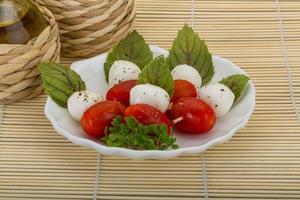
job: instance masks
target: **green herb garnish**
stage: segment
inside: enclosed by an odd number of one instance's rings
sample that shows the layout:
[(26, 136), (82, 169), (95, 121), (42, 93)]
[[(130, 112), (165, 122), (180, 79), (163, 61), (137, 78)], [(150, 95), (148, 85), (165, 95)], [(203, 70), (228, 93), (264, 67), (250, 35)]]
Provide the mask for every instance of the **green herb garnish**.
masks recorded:
[(101, 139), (104, 142), (109, 146), (116, 147), (123, 147), (132, 149), (143, 150), (165, 150), (169, 148), (177, 149), (178, 145), (175, 144), (176, 138), (168, 135), (167, 127), (165, 124), (159, 125), (156, 124), (146, 125), (139, 123), (132, 117), (126, 117), (124, 123), (122, 117), (118, 116), (113, 119), (112, 126), (113, 127), (107, 128), (107, 135)]
[(68, 67), (60, 64), (48, 62), (38, 64), (38, 68), (41, 74), (42, 82), (43, 80), (43, 85), (47, 93), (51, 98), (52, 100), (62, 107), (67, 107), (67, 101), (70, 96), (75, 92), (77, 91), (81, 91), (86, 89), (85, 84), (81, 79), (79, 75)]
[(168, 61), (172, 69), (178, 65), (183, 64), (187, 64), (195, 68), (200, 74), (202, 78), (202, 85), (206, 84), (210, 81), (214, 74), (214, 68), (212, 60), (212, 56), (209, 51), (204, 41), (200, 39), (197, 33), (193, 31), (193, 29), (186, 24), (185, 24), (183, 28), (179, 31), (176, 38), (173, 43), (172, 47), (169, 52), (169, 56)]
[(143, 69), (146, 64), (150, 62), (153, 58), (153, 55), (148, 44), (147, 45), (143, 37), (135, 30), (129, 34), (116, 45), (108, 55), (106, 61), (104, 65), (104, 69), (107, 82), (108, 81), (109, 73), (109, 71), (114, 61), (119, 60), (124, 60), (129, 61), (134, 63), (141, 69)]
[(221, 80), (220, 83), (224, 84), (225, 85), (229, 88), (230, 88), (233, 93), (234, 93), (235, 97), (234, 102), (236, 102), (239, 98), (246, 87), (247, 84), (249, 79), (250, 78), (245, 75), (241, 74), (236, 74), (229, 76)]
[(172, 75), (169, 69), (169, 66), (163, 56), (158, 56), (148, 64), (146, 66), (142, 71), (139, 76), (137, 83), (140, 84), (144, 84), (149, 83), (160, 87), (164, 89), (168, 92), (170, 96), (172, 96), (174, 91), (174, 83)]

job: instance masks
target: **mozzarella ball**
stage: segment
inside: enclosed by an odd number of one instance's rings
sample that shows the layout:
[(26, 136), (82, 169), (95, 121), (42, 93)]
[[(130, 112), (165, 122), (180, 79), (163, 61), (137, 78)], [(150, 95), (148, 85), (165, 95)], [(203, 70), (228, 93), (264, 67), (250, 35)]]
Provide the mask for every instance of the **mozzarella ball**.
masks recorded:
[(235, 97), (232, 91), (225, 85), (220, 83), (215, 83), (217, 84), (212, 84), (205, 86), (201, 88), (198, 95), (200, 99), (204, 100), (207, 103), (212, 107), (217, 117), (221, 117), (225, 115), (230, 109), (233, 104)]
[(111, 87), (123, 81), (130, 80), (137, 80), (140, 72), (141, 72), (140, 68), (135, 64), (131, 62), (123, 60), (117, 60), (119, 61), (115, 61), (111, 67), (109, 73), (109, 86)]
[(169, 106), (170, 98), (167, 92), (163, 89), (157, 86), (150, 84), (139, 84), (141, 85), (137, 85), (131, 89), (130, 94), (130, 104), (147, 104), (152, 106), (158, 109), (163, 112), (167, 110)]
[(194, 68), (186, 64), (182, 64), (175, 67), (171, 72), (174, 80), (179, 80), (179, 79), (188, 81), (192, 83), (198, 91), (201, 87), (202, 81), (202, 79), (198, 71)]
[(68, 110), (70, 114), (75, 120), (80, 121), (81, 118), (83, 114), (88, 108), (97, 103), (104, 100), (104, 98), (100, 95), (96, 93), (88, 91), (81, 91), (79, 92), (74, 92), (69, 98), (67, 104)]

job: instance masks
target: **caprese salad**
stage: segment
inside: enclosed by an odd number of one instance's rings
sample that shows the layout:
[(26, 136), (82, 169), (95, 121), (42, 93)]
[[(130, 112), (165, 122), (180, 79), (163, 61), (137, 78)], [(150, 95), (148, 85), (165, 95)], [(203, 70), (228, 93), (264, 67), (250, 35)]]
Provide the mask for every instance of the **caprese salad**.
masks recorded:
[(88, 136), (99, 139), (109, 146), (120, 147), (142, 150), (150, 150), (155, 149), (162, 150), (177, 148), (176, 139), (172, 134), (173, 128), (187, 134), (203, 134), (209, 132), (214, 126), (217, 120), (227, 114), (235, 102), (239, 99), (247, 84), (249, 78), (242, 74), (235, 74), (225, 78), (216, 83), (210, 83), (214, 73), (212, 58), (205, 43), (189, 26), (185, 25), (178, 33), (169, 52), (168, 58), (161, 56), (154, 57), (149, 47), (139, 33), (135, 30), (129, 34), (115, 46), (107, 56), (104, 66), (104, 71), (109, 89), (104, 96), (87, 90), (84, 82), (77, 73), (65, 66), (49, 62), (40, 64), (39, 68), (45, 89), (54, 102), (60, 106), (67, 108), (73, 119), (79, 121), (83, 130)]

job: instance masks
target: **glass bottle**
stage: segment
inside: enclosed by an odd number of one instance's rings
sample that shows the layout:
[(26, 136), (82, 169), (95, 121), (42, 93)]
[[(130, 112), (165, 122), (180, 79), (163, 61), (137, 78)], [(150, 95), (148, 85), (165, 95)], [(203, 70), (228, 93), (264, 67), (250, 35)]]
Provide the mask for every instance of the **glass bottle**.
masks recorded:
[(30, 0), (0, 0), (0, 44), (26, 44), (30, 40), (38, 36), (48, 25), (48, 23), (42, 14)]

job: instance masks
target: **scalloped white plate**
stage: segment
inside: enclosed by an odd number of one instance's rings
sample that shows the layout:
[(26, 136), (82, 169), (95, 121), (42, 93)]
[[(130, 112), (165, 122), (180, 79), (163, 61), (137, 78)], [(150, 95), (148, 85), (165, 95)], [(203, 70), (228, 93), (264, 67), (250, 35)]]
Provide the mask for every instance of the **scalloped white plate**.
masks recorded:
[[(218, 119), (213, 129), (205, 134), (201, 135), (193, 135), (183, 134), (175, 130), (174, 134), (180, 147), (179, 149), (162, 151), (154, 150), (133, 150), (125, 148), (109, 147), (102, 143), (85, 135), (81, 128), (79, 123), (73, 120), (66, 109), (62, 108), (57, 105), (48, 97), (45, 107), (45, 114), (52, 124), (55, 130), (60, 134), (64, 136), (72, 142), (79, 145), (94, 149), (101, 154), (110, 155), (123, 156), (134, 159), (169, 159), (180, 155), (187, 154), (201, 153), (214, 145), (226, 142), (228, 140), (234, 135), (236, 131), (244, 127), (248, 121), (255, 108), (255, 89), (253, 83), (250, 81), (246, 90), (241, 98), (224, 117)], [(76, 62), (71, 65), (71, 68), (77, 72), (85, 82), (88, 90), (104, 95), (108, 89), (108, 85), (105, 80), (103, 65), (106, 59), (107, 54), (105, 53), (98, 56), (88, 59)], [(212, 82), (217, 82), (228, 75), (237, 73), (246, 74), (246, 73), (231, 62), (223, 58), (217, 56), (213, 56), (213, 61), (215, 68), (215, 73)], [(168, 56), (168, 51), (155, 46), (151, 46), (151, 49), (155, 56), (161, 55)]]

